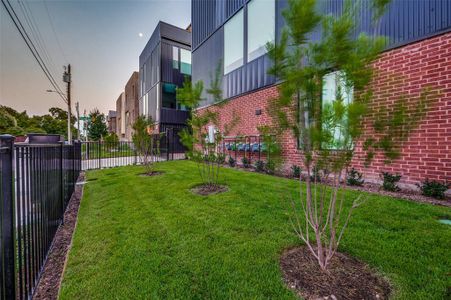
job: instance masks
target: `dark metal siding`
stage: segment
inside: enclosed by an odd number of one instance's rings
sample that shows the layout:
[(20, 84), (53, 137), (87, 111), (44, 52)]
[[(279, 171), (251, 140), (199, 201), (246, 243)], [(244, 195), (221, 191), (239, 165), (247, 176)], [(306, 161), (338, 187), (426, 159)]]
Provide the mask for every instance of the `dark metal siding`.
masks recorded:
[(184, 79), (186, 75), (182, 74), (179, 69), (174, 69), (172, 64), (173, 56), (172, 58), (173, 52), (173, 46), (181, 47), (175, 44), (162, 41), (161, 46), (161, 81), (169, 83), (173, 83), (179, 86), (182, 86)]
[[(192, 39), (193, 43), (192, 47), (193, 81), (204, 80), (204, 86), (208, 87), (217, 64), (223, 60), (223, 24), (250, 0), (192, 0), (192, 28), (193, 32)], [(388, 38), (387, 49), (400, 46), (451, 29), (451, 0), (393, 0), (382, 19), (378, 34)], [(270, 63), (265, 55), (255, 60), (230, 73), (223, 76), (223, 88), (224, 98), (230, 98), (274, 83), (274, 79), (266, 74)], [(356, 31), (356, 36), (361, 32), (373, 33), (371, 5), (372, 1), (363, 0), (359, 16), (360, 26)], [(320, 0), (318, 9), (325, 13), (338, 16), (342, 13), (344, 0)], [(284, 25), (284, 21), (281, 12), (287, 5), (287, 0), (276, 0), (276, 38), (278, 38)], [(318, 39), (321, 33), (319, 29), (310, 36), (312, 40)], [(210, 99), (205, 95), (207, 100), (203, 104), (208, 104)]]

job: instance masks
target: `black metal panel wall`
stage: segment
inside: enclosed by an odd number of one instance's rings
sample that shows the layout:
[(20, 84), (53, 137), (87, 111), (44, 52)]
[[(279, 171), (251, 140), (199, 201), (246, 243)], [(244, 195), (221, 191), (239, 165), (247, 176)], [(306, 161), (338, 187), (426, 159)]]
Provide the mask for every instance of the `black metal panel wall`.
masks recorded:
[[(400, 46), (442, 32), (451, 31), (451, 0), (393, 0), (382, 18), (380, 26), (376, 33), (388, 38), (387, 49)], [(192, 55), (193, 65), (193, 81), (203, 80), (205, 86), (209, 85), (211, 76), (214, 72), (218, 62), (222, 62), (224, 47), (223, 25), (227, 19), (243, 7), (245, 3), (253, 0), (192, 0), (192, 31), (193, 51)], [(263, 56), (223, 76), (223, 84), (224, 98), (230, 98), (274, 83), (274, 79), (266, 74), (269, 63), (267, 57)], [(371, 1), (361, 1), (361, 10), (358, 16), (360, 25), (355, 34), (357, 35), (361, 32), (374, 33), (375, 31), (372, 21)], [(318, 10), (324, 13), (338, 16), (342, 13), (344, 0), (320, 0)], [(284, 25), (284, 21), (281, 12), (287, 5), (287, 0), (276, 0), (276, 38), (280, 37), (280, 32)], [(318, 39), (321, 33), (319, 29), (310, 36), (312, 40)], [(203, 106), (211, 103), (206, 94)]]
[(161, 81), (175, 84), (179, 86), (183, 84), (186, 75), (182, 74), (179, 69), (173, 69), (173, 47), (184, 48), (182, 49), (190, 50), (188, 46), (184, 46), (180, 44), (175, 43), (163, 40), (162, 39), (161, 46)]

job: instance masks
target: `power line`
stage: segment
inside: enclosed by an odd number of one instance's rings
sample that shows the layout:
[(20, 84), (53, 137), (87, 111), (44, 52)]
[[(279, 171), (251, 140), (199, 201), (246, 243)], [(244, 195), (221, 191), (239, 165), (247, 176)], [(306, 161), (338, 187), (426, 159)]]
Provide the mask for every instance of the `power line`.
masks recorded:
[(49, 19), (49, 22), (51, 26), (53, 32), (60, 51), (66, 63), (68, 62), (68, 61), (62, 47), (55, 29), (54, 26), (47, 4), (47, 1), (45, 0), (43, 2), (46, 9), (47, 15)]
[[(41, 55), (40, 55), (21, 22), (13, 8), (9, 0), (1, 0), (1, 1), (7, 12), (24, 41), (31, 52), (33, 56), (38, 63), (47, 78), (63, 100), (63, 101), (67, 103), (67, 99), (64, 96), (61, 89), (55, 80), (42, 59)], [(6, 2), (9, 6), (9, 9), (6, 4)]]
[(38, 27), (36, 21), (30, 8), (27, 3), (20, 0), (18, 0), (20, 10), (21, 10), (27, 24), (31, 31), (29, 32), (30, 36), (34, 37), (37, 46), (42, 52), (43, 56), (43, 60), (48, 62), (49, 66), (55, 71), (56, 70), (55, 65), (45, 46), (44, 40)]

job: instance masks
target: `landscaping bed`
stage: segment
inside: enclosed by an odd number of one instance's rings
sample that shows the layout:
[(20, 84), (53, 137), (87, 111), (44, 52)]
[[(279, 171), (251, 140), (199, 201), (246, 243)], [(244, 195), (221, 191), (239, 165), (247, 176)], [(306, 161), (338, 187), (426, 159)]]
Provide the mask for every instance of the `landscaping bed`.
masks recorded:
[[(195, 164), (189, 161), (172, 161), (156, 164), (156, 170), (165, 174), (150, 177), (136, 176), (143, 168), (136, 166), (88, 172), (87, 176), (90, 181), (85, 187), (78, 223), (61, 288), (60, 299), (164, 298), (169, 299), (296, 299), (298, 294), (287, 282), (281, 263), (286, 250), (304, 246), (293, 232), (288, 216), (289, 206), (286, 197), (299, 191), (299, 183), (293, 180), (250, 172), (241, 172), (231, 169), (224, 169), (222, 183), (229, 188), (228, 192), (205, 196), (195, 195), (189, 190), (197, 184), (201, 184)], [(446, 297), (450, 280), (451, 258), (448, 253), (451, 246), (451, 231), (449, 225), (439, 223), (437, 219), (451, 216), (451, 208), (405, 201), (382, 195), (366, 194), (368, 200), (355, 211), (338, 251), (351, 260), (359, 262), (369, 270), (390, 284), (390, 299), (442, 299)], [(346, 196), (350, 199), (356, 198), (357, 191), (345, 190)]]

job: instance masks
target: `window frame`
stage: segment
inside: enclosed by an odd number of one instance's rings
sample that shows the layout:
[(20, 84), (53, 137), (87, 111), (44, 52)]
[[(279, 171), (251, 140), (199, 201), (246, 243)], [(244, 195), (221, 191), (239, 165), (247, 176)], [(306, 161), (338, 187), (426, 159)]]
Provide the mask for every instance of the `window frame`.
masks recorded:
[[(225, 75), (230, 73), (238, 69), (246, 64), (246, 57), (245, 53), (246, 49), (246, 33), (247, 29), (246, 26), (247, 14), (245, 14), (245, 6), (239, 10), (231, 17), (224, 23), (223, 30), (223, 74)], [(239, 63), (239, 60), (234, 61), (233, 63), (226, 66), (226, 45), (229, 43), (226, 43), (226, 30), (228, 23), (229, 25), (235, 20), (236, 22), (238, 16), (241, 16), (242, 22), (242, 32), (241, 30), (242, 37), (241, 41), (242, 47), (241, 61), (239, 65), (236, 66), (234, 65)], [(234, 39), (235, 41), (238, 39)]]

